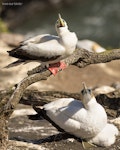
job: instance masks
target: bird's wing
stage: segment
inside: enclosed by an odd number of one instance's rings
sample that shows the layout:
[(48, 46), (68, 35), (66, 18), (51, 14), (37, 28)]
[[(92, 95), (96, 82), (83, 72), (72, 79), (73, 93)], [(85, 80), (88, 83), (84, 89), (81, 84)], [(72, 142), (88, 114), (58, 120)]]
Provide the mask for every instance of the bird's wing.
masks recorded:
[[(52, 107), (52, 103), (49, 105), (48, 103), (45, 108), (48, 116), (58, 125), (66, 131), (68, 132), (72, 132), (77, 130), (80, 129), (81, 124), (79, 119), (78, 115), (82, 115), (80, 109), (84, 108), (83, 107), (82, 103), (79, 100), (79, 102), (76, 100), (69, 98), (71, 99), (66, 99), (66, 101), (70, 102), (66, 105), (61, 106), (61, 104), (59, 100), (58, 101), (58, 102), (53, 104), (54, 106)], [(65, 102), (65, 98), (62, 102), (61, 100), (62, 104), (64, 100)]]
[(48, 110), (52, 111), (50, 110), (54, 109), (60, 109), (60, 108), (68, 106), (73, 100), (74, 102), (74, 99), (72, 98), (61, 98), (57, 100), (56, 100), (44, 105), (44, 109), (47, 111)]
[(49, 34), (41, 34), (43, 35), (39, 35), (28, 39), (21, 42), (20, 41), (20, 45), (24, 45), (30, 43), (39, 43), (44, 41), (42, 39), (45, 37), (49, 37), (51, 35)]
[(59, 57), (60, 57), (65, 54), (65, 47), (60, 43), (59, 38), (60, 37), (49, 35), (44, 35), (46, 36), (42, 36), (38, 41), (38, 37), (37, 36), (37, 40), (30, 42), (30, 41), (23, 44), (18, 47), (19, 48), (13, 49), (14, 50), (8, 52), (10, 56), (16, 57), (22, 59), (38, 59), (42, 61), (47, 61), (46, 58), (48, 58), (48, 60), (53, 60), (58, 58)]
[(26, 62), (25, 61), (25, 60), (18, 59), (18, 60), (11, 63), (4, 67), (4, 68), (8, 68), (13, 67), (19, 65)]

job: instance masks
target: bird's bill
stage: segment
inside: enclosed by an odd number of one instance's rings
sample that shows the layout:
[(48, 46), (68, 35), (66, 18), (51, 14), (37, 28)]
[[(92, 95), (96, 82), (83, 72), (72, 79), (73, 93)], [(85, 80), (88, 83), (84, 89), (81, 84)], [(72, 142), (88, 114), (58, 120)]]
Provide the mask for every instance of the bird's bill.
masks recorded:
[(81, 92), (82, 96), (83, 95), (87, 94), (92, 95), (92, 91), (91, 90), (87, 88), (86, 84), (84, 82), (82, 83), (83, 85), (83, 90)]
[(83, 88), (81, 92), (82, 96), (88, 93), (88, 90), (85, 83), (83, 81), (82, 85), (83, 83)]
[(87, 86), (86, 86), (85, 82), (81, 83), (83, 84), (83, 89), (86, 90), (87, 90)]
[(60, 14), (58, 14), (58, 18), (59, 24), (60, 27), (64, 27), (65, 25), (64, 20), (62, 19)]
[(86, 84), (84, 82), (82, 83), (83, 85), (83, 90), (81, 92), (82, 95), (88, 95), (92, 97), (94, 97), (94, 96), (91, 89), (87, 88)]

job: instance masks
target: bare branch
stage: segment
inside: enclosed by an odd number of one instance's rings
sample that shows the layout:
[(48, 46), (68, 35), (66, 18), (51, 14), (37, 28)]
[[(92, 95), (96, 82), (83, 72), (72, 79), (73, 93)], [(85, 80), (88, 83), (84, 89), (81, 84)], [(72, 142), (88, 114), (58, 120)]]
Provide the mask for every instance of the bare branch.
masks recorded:
[[(56, 99), (61, 98), (69, 98), (71, 97), (76, 99), (81, 100), (81, 96), (80, 92), (78, 93), (73, 93), (58, 91), (44, 91), (46, 92), (34, 91), (32, 89), (32, 93), (31, 90), (27, 90), (24, 94), (21, 100), (20, 99), (20, 103), (30, 105), (40, 106), (46, 104), (44, 103), (48, 103)], [(116, 90), (116, 91), (111, 92), (107, 94), (98, 94), (96, 97), (96, 98), (99, 104), (100, 103), (105, 108), (108, 114), (109, 115), (113, 117), (116, 117), (120, 115), (120, 90)]]
[[(93, 53), (83, 49), (77, 49), (72, 55), (64, 60), (64, 61), (68, 66), (72, 64), (77, 66), (81, 68), (86, 66), (90, 64), (103, 63), (111, 61), (116, 59), (120, 59), (120, 49), (119, 49), (108, 51), (102, 53), (96, 54), (98, 53)], [(39, 70), (40, 67), (38, 67), (34, 69), (33, 68), (33, 72), (32, 71), (28, 73), (31, 74), (33, 74), (34, 75), (31, 75), (23, 79), (18, 85), (16, 89), (12, 95), (9, 101), (5, 107), (5, 110), (11, 110), (11, 112), (13, 111), (17, 104), (20, 100), (23, 94), (23, 93), (28, 86), (38, 81), (42, 80), (46, 80), (51, 74), (51, 72), (47, 70), (47, 69), (43, 67), (41, 72), (39, 73), (38, 74)], [(32, 73), (36, 73), (35, 75)]]
[(62, 98), (69, 98), (71, 97), (77, 99), (81, 99), (80, 93), (72, 93), (60, 91), (43, 91), (41, 92), (37, 90), (26, 90), (22, 97), (20, 101), (20, 103), (28, 105), (32, 105), (41, 106), (45, 104), (46, 103), (48, 103), (55, 100), (55, 99)]
[(47, 70), (41, 73), (38, 73), (27, 77), (22, 80), (17, 86), (17, 87), (10, 98), (8, 102), (5, 106), (4, 109), (6, 113), (8, 110), (9, 114), (11, 114), (16, 106), (19, 102), (26, 88), (30, 85), (41, 80), (46, 80), (48, 76), (49, 77), (51, 74), (51, 72)]
[[(120, 49), (116, 49), (107, 51), (101, 53), (97, 53), (89, 52), (88, 50), (82, 49), (76, 49), (76, 50), (72, 55), (67, 58), (63, 60), (68, 66), (70, 65), (74, 65), (80, 68), (86, 67), (87, 65), (101, 63), (106, 63), (111, 61), (114, 60), (120, 59)], [(30, 71), (28, 71), (28, 75), (34, 74), (40, 72), (44, 69), (44, 67), (39, 66)]]
[[(79, 49), (78, 51), (75, 51), (74, 55), (73, 53), (74, 59), (72, 63), (73, 64), (79, 67), (80, 68), (84, 67), (91, 64), (104, 63), (111, 62), (109, 61), (120, 59), (120, 49), (116, 49), (107, 51), (100, 53), (93, 53), (83, 49)], [(71, 58), (72, 60), (72, 55)], [(76, 60), (77, 57), (77, 62)]]

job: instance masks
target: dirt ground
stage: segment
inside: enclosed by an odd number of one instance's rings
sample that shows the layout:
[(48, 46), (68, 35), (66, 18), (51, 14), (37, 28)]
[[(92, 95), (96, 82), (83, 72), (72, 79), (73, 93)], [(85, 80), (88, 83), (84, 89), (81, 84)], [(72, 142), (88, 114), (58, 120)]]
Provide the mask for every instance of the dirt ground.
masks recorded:
[[(59, 90), (63, 91), (76, 92), (81, 91), (82, 87), (82, 82), (85, 81), (88, 87), (93, 87), (105, 85), (111, 85), (112, 83), (116, 83), (120, 82), (120, 61), (118, 60), (114, 61), (104, 64), (91, 65), (84, 68), (80, 69), (74, 66), (71, 66), (59, 73), (55, 76), (56, 77), (52, 76), (46, 81), (39, 82), (29, 87), (32, 88), (39, 89), (40, 91), (45, 90)], [(10, 148), (10, 150), (22, 150), (20, 149), (29, 150), (57, 150), (57, 149), (61, 150), (65, 149), (66, 150), (81, 150), (83, 149), (81, 143), (76, 140), (73, 138), (63, 139), (59, 141), (55, 141), (56, 138), (58, 133), (56, 129), (50, 125), (47, 121), (43, 120), (39, 120), (35, 121), (29, 120), (27, 116), (27, 111), (24, 116), (20, 116), (20, 112), (19, 111), (18, 116), (16, 116), (10, 119), (9, 125), (10, 135), (10, 139), (15, 140), (31, 143), (35, 143), (36, 146), (31, 147), (27, 148), (27, 146), (23, 146), (21, 149), (21, 146), (15, 147)], [(34, 63), (28, 64), (23, 66), (23, 65), (14, 68), (6, 69), (1, 69), (5, 66), (16, 59), (12, 58), (8, 56), (6, 51), (11, 49), (11, 47), (7, 46), (5, 42), (1, 41), (0, 42), (0, 90), (10, 87), (15, 84), (22, 80), (27, 74), (27, 71), (39, 64), (38, 63)], [(119, 150), (120, 148), (120, 138), (118, 138), (116, 142), (112, 147), (106, 148), (92, 148), (92, 150), (96, 149), (97, 150)], [(18, 106), (17, 110), (28, 109), (26, 108), (30, 109), (32, 107), (28, 107), (21, 105), (23, 106)], [(48, 137), (52, 135), (56, 135), (50, 143), (49, 141), (50, 137), (49, 139)], [(46, 139), (47, 137), (47, 141), (46, 143)]]
[[(9, 127), (10, 131), (10, 139), (15, 140), (23, 141), (25, 142), (32, 143), (36, 143), (34, 144), (42, 146), (42, 148), (46, 148), (48, 150), (57, 150), (57, 149), (61, 150), (65, 149), (66, 150), (84, 150), (80, 141), (77, 140), (72, 137), (70, 137), (68, 136), (67, 138), (61, 134), (58, 134), (57, 130), (52, 126), (45, 120), (40, 120), (42, 121), (36, 120), (38, 121), (33, 121), (28, 119), (27, 116), (23, 116), (23, 117), (12, 118), (10, 121)], [(119, 150), (120, 148), (120, 138), (118, 138), (115, 144), (112, 146), (108, 148), (99, 147), (95, 148), (90, 148), (90, 150)], [(40, 149), (35, 149), (38, 150)], [(53, 135), (55, 136), (52, 136)]]

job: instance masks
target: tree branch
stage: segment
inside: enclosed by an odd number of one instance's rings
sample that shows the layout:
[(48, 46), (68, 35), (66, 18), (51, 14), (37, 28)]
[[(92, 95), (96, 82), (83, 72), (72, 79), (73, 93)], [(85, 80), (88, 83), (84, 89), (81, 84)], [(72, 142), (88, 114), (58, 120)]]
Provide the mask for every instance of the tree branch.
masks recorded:
[(45, 71), (41, 73), (34, 74), (23, 79), (17, 86), (17, 87), (10, 98), (8, 102), (5, 106), (4, 109), (6, 114), (8, 111), (10, 115), (11, 114), (15, 108), (16, 106), (19, 102), (26, 88), (30, 85), (41, 80), (46, 80), (48, 76), (49, 77), (51, 74), (52, 73), (48, 70)]
[[(68, 66), (70, 65), (74, 65), (80, 68), (86, 67), (87, 65), (101, 63), (106, 63), (111, 61), (114, 60), (120, 59), (120, 49), (109, 50), (101, 53), (97, 53), (89, 52), (88, 50), (82, 49), (76, 49), (76, 50), (72, 55), (67, 58), (63, 60)], [(43, 65), (42, 67), (40, 66), (37, 67), (30, 71), (28, 71), (28, 75), (34, 74), (40, 72), (41, 72), (41, 70), (45, 69)]]
[[(67, 58), (63, 60), (68, 66), (72, 64), (77, 66), (81, 68), (91, 64), (102, 63), (108, 62), (116, 59), (120, 59), (120, 49), (119, 49), (108, 51), (101, 53), (93, 53), (83, 49), (77, 49), (72, 55)], [(12, 95), (4, 109), (5, 111), (9, 111), (9, 114), (11, 114), (16, 106), (19, 102), (26, 88), (30, 85), (41, 80), (46, 80), (51, 74), (51, 72), (45, 68), (43, 66), (42, 70), (40, 69), (41, 72), (40, 73), (36, 73), (39, 72), (38, 66), (37, 68), (33, 69), (34, 70), (28, 73), (32, 75), (30, 75), (22, 80), (17, 86), (17, 87)], [(37, 74), (32, 74), (35, 73)]]
[[(20, 101), (20, 103), (24, 104), (29, 105), (41, 106), (45, 104), (55, 100), (55, 99), (62, 98), (69, 98), (71, 97), (76, 99), (81, 100), (81, 96), (80, 92), (78, 93), (73, 93), (58, 91), (43, 91), (45, 92), (27, 90), (26, 91)], [(105, 108), (108, 114), (109, 115), (113, 117), (118, 117), (120, 114), (120, 89), (115, 91), (114, 91), (107, 94), (100, 94), (96, 95), (96, 98), (98, 102), (99, 103)], [(94, 94), (94, 91), (93, 92)]]
[[(73, 64), (80, 68), (82, 68), (86, 66), (91, 64), (104, 63), (111, 62), (109, 61), (120, 59), (120, 49), (109, 50), (101, 53), (93, 53), (83, 49), (80, 49), (76, 51), (75, 50), (74, 57), (77, 58), (77, 62), (75, 58), (73, 61), (74, 62)], [(72, 59), (72, 56), (71, 57)]]

